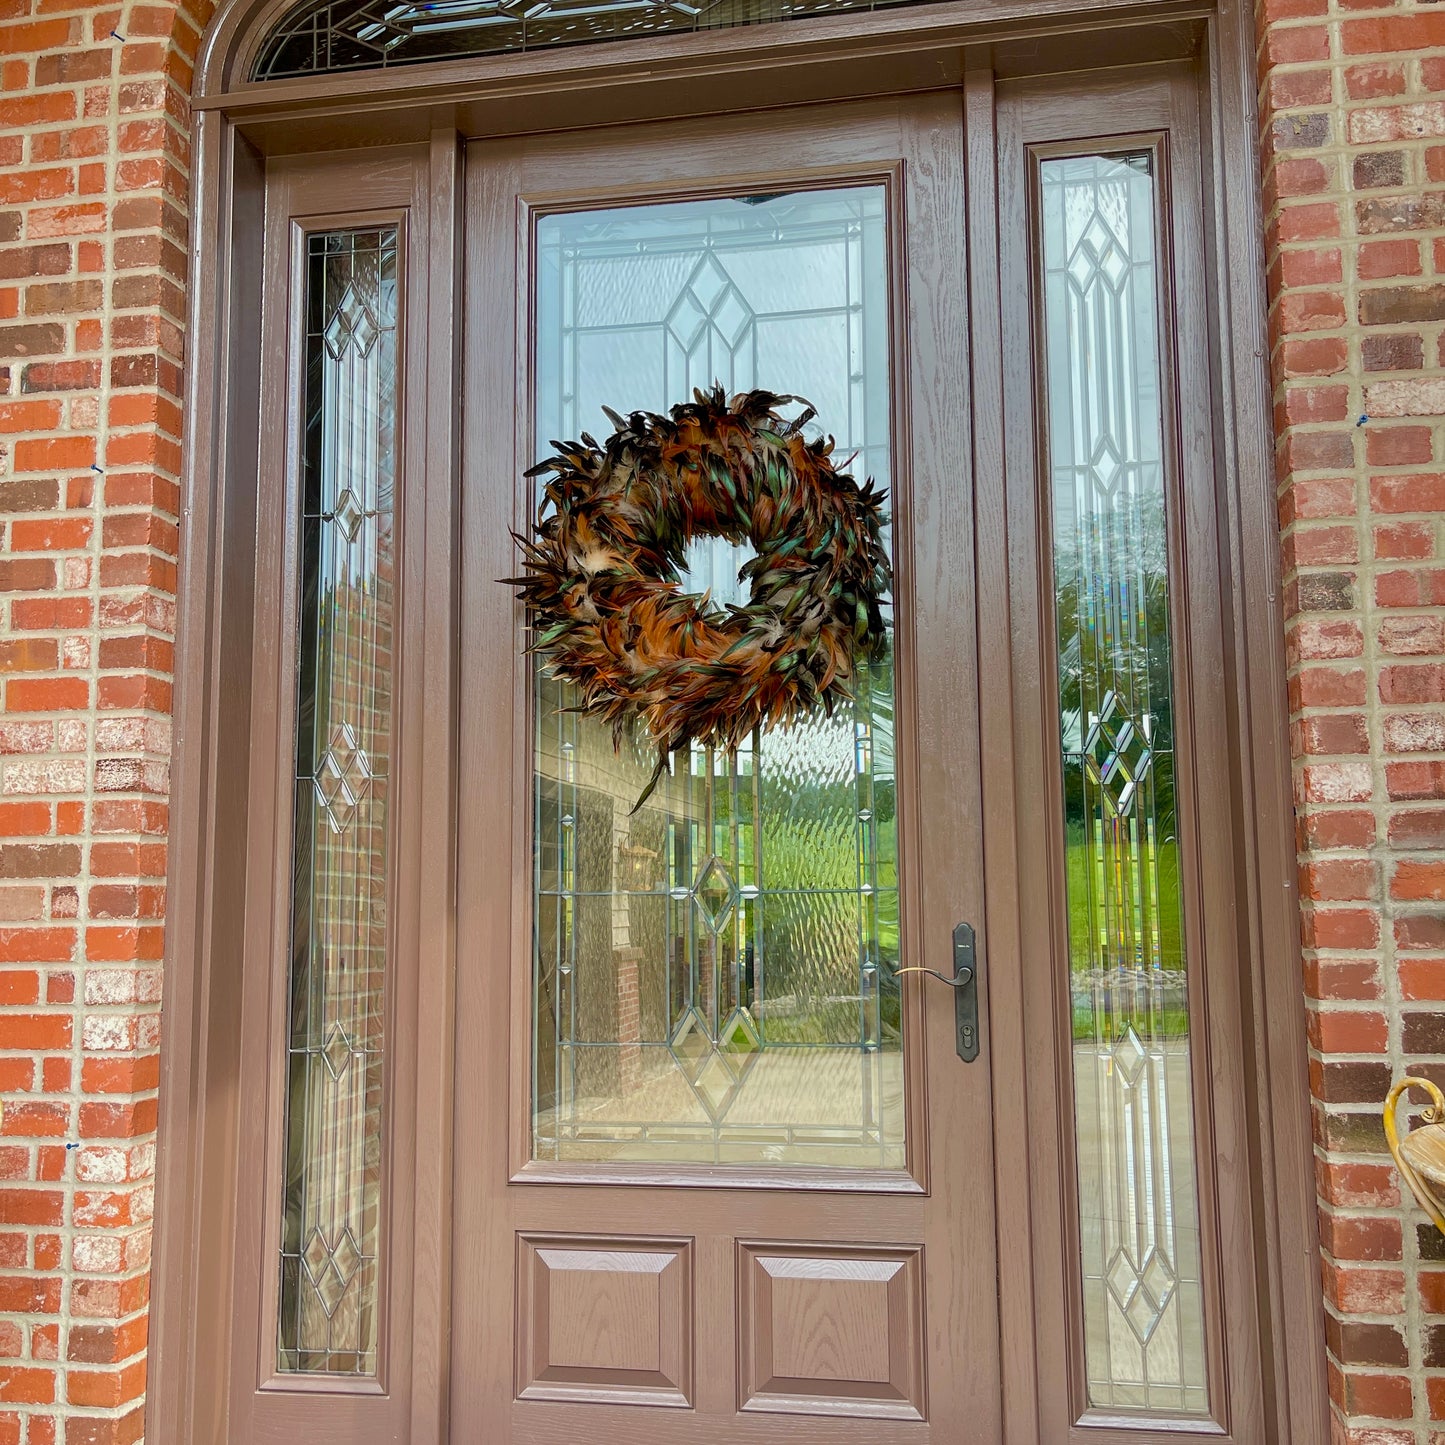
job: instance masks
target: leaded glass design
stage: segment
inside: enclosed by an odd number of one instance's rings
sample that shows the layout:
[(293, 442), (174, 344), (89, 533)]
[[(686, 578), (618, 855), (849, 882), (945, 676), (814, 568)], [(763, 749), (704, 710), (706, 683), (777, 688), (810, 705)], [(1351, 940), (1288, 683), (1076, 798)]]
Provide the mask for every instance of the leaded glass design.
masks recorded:
[(278, 1354), (281, 1371), (373, 1375), (377, 1370), (385, 993), (387, 957), (388, 783), (392, 728), (397, 289), (397, 232), (390, 227), (316, 234), (307, 238), (296, 760), (286, 1146)]
[(497, 0), (495, 0), (305, 0), (279, 22), (260, 49), (251, 74), (253, 81), (373, 68), (677, 32), (727, 28), (904, 4), (930, 3), (926, 0)]
[(1166, 488), (1158, 311), (1162, 286), (1156, 237), (1157, 185), (1148, 154), (1048, 159), (1040, 167), (1049, 452), (1058, 638), (1070, 981), (1088, 1399), (1109, 1411), (1207, 1412), (1198, 1204), (1191, 1099), (1191, 1048), (1175, 781), (1175, 723), (1171, 666)]
[[(568, 710), (571, 696), (539, 666), (536, 676), (534, 1153), (539, 1160), (904, 1167), (904, 1121), (897, 965), (898, 907), (891, 661), (862, 675), (852, 709), (753, 739), (733, 755), (694, 746), (636, 815), (630, 812), (654, 768), (651, 748), (633, 739), (615, 753), (609, 729)], [(807, 397), (856, 469), (887, 483), (889, 471), (887, 297), (883, 189), (872, 187), (647, 206), (546, 217), (537, 227), (537, 442), (611, 430), (601, 408), (659, 410), (718, 380), (731, 392), (758, 386)], [(743, 598), (737, 571), (747, 551), (720, 539), (696, 541), (682, 585), (723, 603)]]

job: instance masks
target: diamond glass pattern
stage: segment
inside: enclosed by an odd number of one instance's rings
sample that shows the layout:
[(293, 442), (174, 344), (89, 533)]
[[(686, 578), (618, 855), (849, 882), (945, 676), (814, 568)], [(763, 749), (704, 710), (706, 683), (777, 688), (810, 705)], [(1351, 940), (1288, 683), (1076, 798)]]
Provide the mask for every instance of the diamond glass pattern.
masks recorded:
[(355, 286), (349, 286), (339, 301), (326, 324), (323, 335), (327, 350), (333, 360), (341, 360), (349, 347), (354, 347), (362, 360), (367, 357), (379, 334), (379, 329), (368, 307)]
[(702, 1062), (710, 1055), (712, 1048), (706, 1022), (697, 1010), (689, 1008), (683, 1017), (671, 1040), (670, 1049), (688, 1074), (694, 1075)]
[(1141, 1273), (1127, 1250), (1120, 1248), (1105, 1276), (1113, 1302), (1141, 1345), (1147, 1345), (1163, 1317), (1173, 1292), (1174, 1278), (1167, 1262), (1159, 1251), (1152, 1251), (1148, 1262)]
[(1101, 712), (1091, 721), (1084, 743), (1083, 762), (1089, 778), (1099, 786), (1101, 799), (1114, 815), (1122, 816), (1130, 813), (1139, 787), (1146, 782), (1153, 761), (1147, 733), (1153, 720), (1147, 715), (1138, 726), (1124, 713), (1117, 693), (1110, 689), (1104, 696)]
[(321, 1051), (328, 1068), (333, 1079), (339, 1079), (351, 1061), (353, 1051), (351, 1043), (339, 1025), (333, 1027)]
[(747, 1009), (737, 1009), (724, 1023), (720, 1031), (718, 1046), (724, 1052), (735, 1055), (752, 1055), (761, 1048), (761, 1039), (756, 1025)]
[(693, 890), (693, 895), (705, 924), (714, 935), (724, 927), (733, 904), (737, 889), (720, 858), (712, 857), (703, 866)]
[[(653, 767), (649, 748), (626, 738), (617, 752), (608, 729), (568, 709), (569, 696), (541, 670), (536, 674), (534, 1152), (538, 1159), (904, 1167), (901, 1033), (896, 980), (898, 932), (891, 663), (863, 675), (853, 711), (756, 738), (732, 756), (693, 747), (635, 815), (631, 810)], [(859, 451), (857, 467), (887, 485), (889, 417), (887, 283), (882, 190), (864, 188), (682, 203), (544, 217), (539, 224), (536, 359), (539, 441), (608, 429), (602, 407), (660, 409), (717, 380), (730, 392), (756, 386), (809, 396), (843, 452)], [(737, 573), (752, 553), (723, 539), (703, 538), (688, 548), (683, 585), (723, 607), (745, 595)]]
[(1131, 1023), (1126, 1023), (1120, 1036), (1112, 1051), (1112, 1060), (1120, 1078), (1125, 1086), (1132, 1088), (1137, 1083), (1148, 1061), (1148, 1052)]
[(296, 770), (285, 1203), (279, 1267), (281, 1280), (278, 1362), (281, 1371), (372, 1375), (376, 1372), (379, 1286), (377, 1266), (381, 1205), (383, 1019), (386, 981), (387, 780), (390, 751), (394, 556), (392, 529), (396, 402), (396, 230), (388, 227), (313, 234), (307, 240), (305, 429), (302, 440), (301, 586), (298, 591)]
[(358, 744), (350, 726), (344, 724), (335, 731), (330, 745), (319, 761), (314, 783), (320, 806), (335, 833), (345, 832), (368, 789), (371, 779), (370, 763), (364, 751)]
[(334, 1317), (364, 1260), (349, 1229), (344, 1229), (336, 1247), (332, 1249), (319, 1229), (313, 1231), (302, 1254), (306, 1277), (314, 1290), (328, 1320)]
[(339, 493), (331, 518), (348, 543), (354, 542), (367, 517), (351, 488), (347, 487)]
[(1114, 1412), (1207, 1413), (1199, 1225), (1190, 1077), (1190, 1029), (1175, 789), (1169, 587), (1169, 538), (1157, 312), (1161, 287), (1155, 249), (1157, 191), (1148, 155), (1047, 158), (1040, 167), (1045, 337), (1065, 820), (1065, 854), (1087, 1385), (1090, 1404)]
[(696, 31), (802, 18), (834, 12), (872, 9), (895, 3), (929, 3), (925, 0), (491, 0), (408, 0), (392, 5), (376, 0), (305, 0), (278, 22), (261, 48), (251, 74), (253, 80), (392, 66), (445, 58), (498, 53), (612, 39), (640, 38), (672, 31)]
[(318, 1278), (330, 1262), (330, 1249), (319, 1229), (312, 1231), (302, 1255), (308, 1272), (313, 1279)]

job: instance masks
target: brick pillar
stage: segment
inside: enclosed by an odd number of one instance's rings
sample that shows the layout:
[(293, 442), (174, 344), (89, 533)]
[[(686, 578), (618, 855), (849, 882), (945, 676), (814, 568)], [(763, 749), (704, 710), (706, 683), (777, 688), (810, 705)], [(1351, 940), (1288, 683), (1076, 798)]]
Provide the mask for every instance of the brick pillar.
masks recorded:
[(639, 969), (644, 950), (635, 947), (613, 949), (615, 975), (617, 1064), (616, 1088), (621, 1096), (628, 1096), (635, 1092), (641, 1083), (641, 1002)]
[(190, 68), (203, 16), (170, 3), (97, 6), (42, 0), (0, 0), (0, 788), (0, 1095), (6, 1108), (0, 1144), (0, 1445), (119, 1445), (142, 1435), (157, 1068), (177, 526)]
[(1445, 1243), (1402, 1198), (1378, 1125), (1381, 1098), (1404, 1065), (1445, 1080), (1445, 687), (1445, 369), (1445, 10), (1413, 0), (1264, 0), (1258, 23), (1279, 483), (1312, 1082), (1336, 1445), (1442, 1445), (1445, 1419)]

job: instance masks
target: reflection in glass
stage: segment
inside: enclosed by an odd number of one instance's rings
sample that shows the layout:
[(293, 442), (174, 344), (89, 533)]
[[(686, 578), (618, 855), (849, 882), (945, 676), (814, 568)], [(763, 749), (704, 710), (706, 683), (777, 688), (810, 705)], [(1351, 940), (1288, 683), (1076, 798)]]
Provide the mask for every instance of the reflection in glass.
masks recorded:
[(297, 698), (298, 704), (286, 1146), (279, 1336), (280, 1370), (371, 1375), (377, 1368), (384, 1006), (387, 940), (387, 819), (392, 717), (393, 539), (396, 397), (397, 235), (394, 227), (313, 235), (308, 239)]
[(676, 0), (403, 0), (382, 4), (375, 0), (304, 0), (273, 28), (258, 54), (250, 79), (259, 80), (361, 69), (378, 69), (432, 60), (529, 50), (588, 42), (641, 38), (669, 32), (691, 32), (805, 18), (836, 12), (874, 9), (921, 0)]
[(1148, 155), (1046, 159), (1040, 174), (1048, 407), (1065, 811), (1065, 860), (1088, 1396), (1095, 1408), (1200, 1414), (1206, 1411), (1199, 1225), (1192, 1127), (1190, 1040), (1175, 782), (1165, 478), (1158, 314), (1161, 285), (1156, 238), (1156, 184)]
[[(897, 983), (898, 904), (891, 661), (862, 674), (852, 710), (753, 739), (733, 756), (699, 747), (680, 755), (644, 808), (629, 816), (654, 766), (645, 741), (614, 750), (609, 729), (568, 710), (569, 695), (539, 667), (536, 678), (534, 1152), (542, 1160), (904, 1166), (902, 1064)], [(887, 322), (882, 188), (691, 202), (546, 217), (537, 228), (537, 443), (611, 430), (601, 408), (661, 410), (718, 379), (730, 393), (756, 386), (807, 397), (857, 472), (888, 482)], [(747, 551), (715, 538), (694, 543), (683, 585), (723, 603), (742, 597), (736, 572)]]

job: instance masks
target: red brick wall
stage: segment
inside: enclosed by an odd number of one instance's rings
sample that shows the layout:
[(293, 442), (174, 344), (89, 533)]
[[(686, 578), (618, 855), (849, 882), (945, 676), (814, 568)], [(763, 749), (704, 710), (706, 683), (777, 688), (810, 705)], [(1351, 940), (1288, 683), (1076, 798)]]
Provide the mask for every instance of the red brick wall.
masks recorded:
[(1445, 1244), (1415, 1209), (1404, 1209), (1377, 1117), (1381, 1099), (1404, 1063), (1445, 1081), (1445, 527), (1445, 9), (1413, 0), (1263, 0), (1259, 34), (1274, 379), (1305, 953), (1332, 1395), (1338, 1410), (1337, 1438), (1358, 1445), (1441, 1445), (1445, 1440), (1445, 1392)]
[(133, 1441), (142, 1429), (164, 877), (178, 492), (189, 71), (200, 17), (169, 4), (86, 5), (68, 0), (0, 0), (0, 772), (0, 1223), (0, 1445)]

